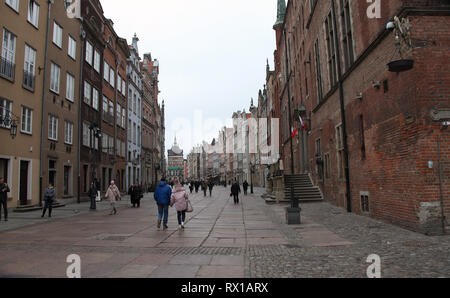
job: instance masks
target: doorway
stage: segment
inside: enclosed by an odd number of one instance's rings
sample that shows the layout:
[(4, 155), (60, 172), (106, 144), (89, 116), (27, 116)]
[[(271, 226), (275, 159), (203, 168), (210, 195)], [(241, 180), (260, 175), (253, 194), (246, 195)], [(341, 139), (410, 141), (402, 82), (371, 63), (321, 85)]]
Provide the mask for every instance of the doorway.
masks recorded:
[(29, 166), (29, 161), (25, 161), (21, 160), (20, 163), (20, 179), (19, 194), (20, 206), (24, 206), (28, 204), (28, 186)]

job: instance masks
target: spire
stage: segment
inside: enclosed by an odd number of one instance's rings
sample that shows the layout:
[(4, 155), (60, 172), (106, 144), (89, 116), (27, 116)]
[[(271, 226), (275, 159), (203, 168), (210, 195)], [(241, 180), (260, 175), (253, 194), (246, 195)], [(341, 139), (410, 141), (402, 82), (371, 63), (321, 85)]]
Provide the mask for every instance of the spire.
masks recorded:
[(269, 61), (267, 57), (266, 71), (269, 72), (270, 70)]
[(133, 38), (132, 40), (132, 44), (133, 48), (137, 51), (135, 52), (138, 52), (138, 46), (137, 44), (139, 40), (139, 38), (138, 38), (136, 33), (135, 33)]
[(177, 146), (177, 143), (176, 134), (175, 132), (174, 145), (175, 146)]
[(277, 9), (277, 20), (273, 27), (275, 27), (284, 23), (285, 16), (286, 12), (286, 5), (285, 0), (278, 0)]
[(251, 99), (251, 107), (255, 106), (254, 105), (254, 101), (252, 97)]

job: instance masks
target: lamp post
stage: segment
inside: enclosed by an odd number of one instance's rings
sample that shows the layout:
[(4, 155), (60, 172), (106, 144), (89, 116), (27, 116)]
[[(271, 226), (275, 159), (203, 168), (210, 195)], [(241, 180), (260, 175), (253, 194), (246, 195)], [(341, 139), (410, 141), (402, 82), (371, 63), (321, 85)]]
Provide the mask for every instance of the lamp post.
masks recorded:
[(12, 112), (5, 108), (4, 107), (0, 107), (0, 126), (8, 127), (9, 125), (10, 131), (10, 135), (13, 140), (17, 135), (17, 129), (18, 125), (19, 117), (15, 116)]
[(255, 165), (252, 163), (250, 163), (251, 181), (251, 194), (254, 194), (253, 183), (253, 175), (255, 171)]

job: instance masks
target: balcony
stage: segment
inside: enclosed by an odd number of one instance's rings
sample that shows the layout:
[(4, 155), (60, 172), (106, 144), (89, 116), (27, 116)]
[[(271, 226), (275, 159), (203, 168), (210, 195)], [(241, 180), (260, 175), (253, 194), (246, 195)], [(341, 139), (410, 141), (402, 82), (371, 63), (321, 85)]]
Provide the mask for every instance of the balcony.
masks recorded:
[(33, 91), (34, 91), (35, 85), (35, 76), (31, 73), (25, 70), (24, 69), (23, 83), (23, 87), (28, 90)]
[(0, 76), (8, 80), (13, 81), (14, 81), (15, 69), (15, 64), (12, 62), (8, 60), (3, 57), (1, 57), (0, 60)]

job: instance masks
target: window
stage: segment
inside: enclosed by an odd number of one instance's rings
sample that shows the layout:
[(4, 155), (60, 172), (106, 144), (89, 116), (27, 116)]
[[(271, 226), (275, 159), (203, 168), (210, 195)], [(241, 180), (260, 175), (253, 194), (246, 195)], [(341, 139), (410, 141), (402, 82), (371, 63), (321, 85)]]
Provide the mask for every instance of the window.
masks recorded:
[(49, 115), (49, 121), (48, 136), (49, 140), (57, 141), (58, 139), (58, 118), (52, 115)]
[(328, 153), (324, 155), (324, 167), (325, 177), (326, 179), (330, 179), (331, 170), (331, 166), (330, 157), (329, 153)]
[(76, 60), (76, 41), (70, 36), (69, 35), (68, 42), (68, 55), (75, 60)]
[(365, 140), (365, 136), (364, 119), (362, 113), (359, 118), (360, 122), (360, 134), (361, 152), (361, 159), (364, 160), (366, 159), (366, 151)]
[(82, 141), (84, 146), (89, 147), (90, 147), (90, 132), (89, 125), (87, 123), (83, 123), (83, 141)]
[(3, 28), (3, 35), (2, 52), (0, 68), (0, 75), (10, 80), (14, 80), (15, 68), (15, 58), (16, 40), (16, 36), (9, 31)]
[(137, 135), (136, 137), (137, 130), (136, 123), (133, 123), (133, 132), (132, 130), (133, 135), (132, 140), (133, 138), (133, 144), (136, 144), (136, 139)]
[(125, 142), (122, 142), (122, 157), (124, 157), (125, 159), (126, 155), (126, 146)]
[(351, 18), (350, 11), (350, 7), (349, 0), (341, 0), (341, 11), (342, 33), (342, 39), (344, 51), (345, 64), (347, 70), (350, 68), (354, 61), (353, 42)]
[(126, 96), (126, 81), (124, 80), (122, 80), (122, 92), (123, 96)]
[(62, 30), (63, 30), (61, 26), (60, 26), (55, 22), (54, 21), (53, 36), (53, 43), (59, 47), (60, 49), (62, 46)]
[(91, 105), (91, 99), (92, 99), (91, 95), (92, 87), (89, 83), (85, 81), (84, 84), (84, 102), (89, 105)]
[(104, 65), (104, 81), (105, 79), (108, 83), (109, 79), (109, 65), (105, 60)]
[(315, 47), (316, 73), (316, 78), (318, 94), (319, 103), (321, 102), (323, 98), (322, 81), (321, 67), (320, 60), (320, 56), (319, 43), (318, 38), (315, 43)]
[(137, 129), (136, 133), (137, 137), (137, 144), (139, 148), (141, 144), (141, 139), (140, 126), (138, 126)]
[(108, 142), (108, 154), (113, 155), (114, 153), (114, 137), (110, 136), (109, 135)]
[(361, 211), (365, 213), (369, 213), (370, 212), (369, 197), (369, 193), (367, 192), (360, 192), (361, 204)]
[(66, 99), (67, 99), (72, 102), (74, 102), (75, 86), (75, 77), (68, 73), (67, 72), (66, 87)]
[(111, 66), (110, 71), (110, 81), (109, 79), (110, 84), (114, 89), (115, 85), (115, 73), (113, 68)]
[(73, 143), (73, 127), (74, 127), (73, 123), (66, 121), (65, 122), (65, 143), (69, 145), (72, 145)]
[(330, 12), (325, 22), (326, 37), (328, 54), (328, 61), (329, 73), (330, 87), (333, 87), (337, 82), (337, 67), (336, 50), (336, 46), (334, 38), (334, 34), (335, 34), (334, 30), (332, 13)]
[(18, 12), (19, 12), (19, 0), (6, 0), (6, 4), (7, 4), (13, 9)]
[(109, 117), (108, 122), (113, 125), (114, 123), (114, 103), (111, 101), (109, 101)]
[(96, 110), (98, 111), (99, 107), (99, 92), (96, 88), (92, 88), (93, 90), (92, 103), (92, 107)]
[(121, 156), (121, 141), (118, 139), (116, 139), (116, 154), (117, 156)]
[(37, 4), (35, 0), (29, 0), (28, 11), (28, 20), (31, 24), (37, 28), (38, 27), (39, 13), (39, 4)]
[(119, 127), (121, 124), (122, 120), (121, 115), (122, 111), (121, 106), (117, 104), (116, 109), (116, 123)]
[(103, 153), (107, 153), (107, 150), (109, 137), (108, 135), (104, 133), (102, 137), (102, 151)]
[(27, 45), (25, 45), (25, 51), (24, 72), (24, 76), (23, 85), (27, 88), (34, 90), (34, 83), (36, 52), (35, 50)]
[(118, 74), (117, 79), (117, 89), (119, 93), (121, 93), (122, 81), (121, 83), (121, 78)]
[(85, 61), (90, 65), (92, 65), (93, 53), (93, 48), (92, 44), (88, 41), (86, 41), (86, 46)]
[(58, 94), (59, 94), (60, 75), (60, 67), (52, 62), (51, 65), (51, 71), (50, 86), (50, 90)]
[(126, 109), (124, 108), (122, 108), (122, 128), (125, 128), (126, 126)]
[[(10, 118), (11, 116), (12, 106), (12, 102), (8, 100), (1, 98), (0, 99), (0, 120), (2, 120), (6, 118)], [(10, 128), (10, 123), (9, 121), (3, 122), (5, 121), (0, 121), (0, 127), (6, 128)]]
[(94, 56), (94, 68), (99, 74), (100, 72), (100, 52), (96, 50), (95, 49)]
[(339, 178), (342, 179), (345, 177), (345, 162), (344, 146), (343, 131), (342, 124), (341, 124), (336, 127), (336, 143), (338, 167)]
[(103, 120), (106, 121), (107, 121), (108, 105), (108, 100), (104, 95), (103, 99), (102, 112)]
[(26, 107), (22, 106), (22, 115), (21, 132), (24, 133), (28, 134), (32, 134), (32, 110)]

